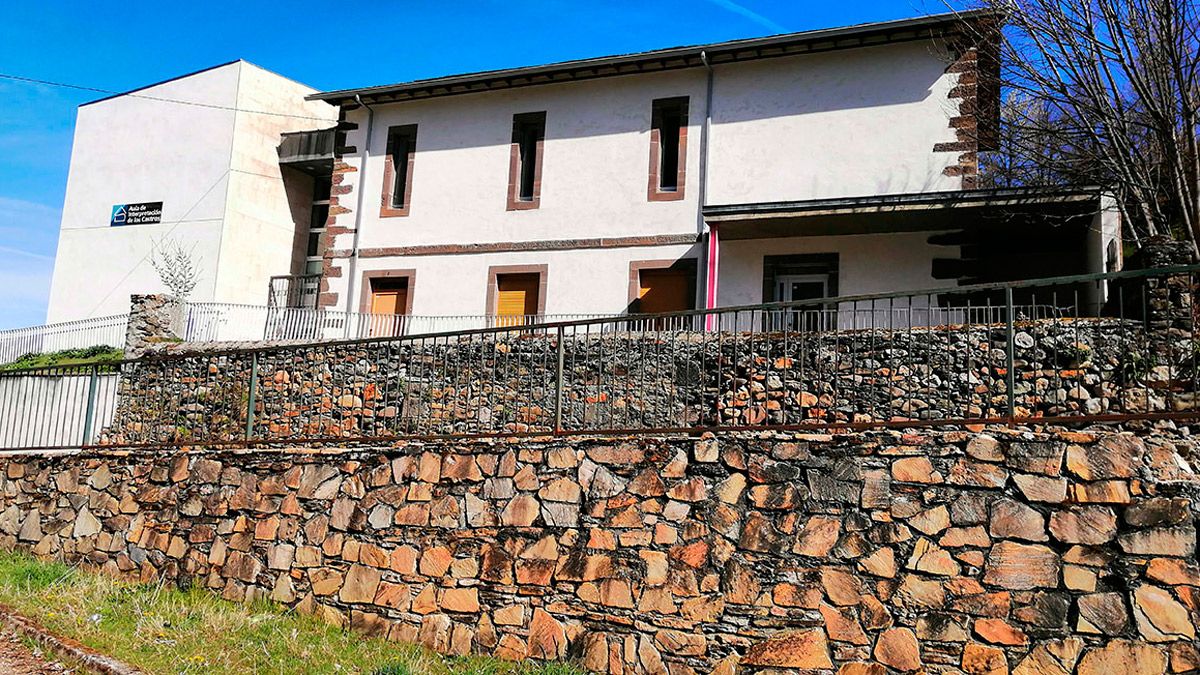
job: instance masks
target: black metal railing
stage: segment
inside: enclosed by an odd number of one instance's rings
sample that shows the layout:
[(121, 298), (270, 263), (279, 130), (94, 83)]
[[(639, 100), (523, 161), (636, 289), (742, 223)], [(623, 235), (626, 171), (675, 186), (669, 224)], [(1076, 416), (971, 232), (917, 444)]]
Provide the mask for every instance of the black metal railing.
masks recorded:
[[(1197, 341), (1193, 297), (1200, 266), (1174, 268), (704, 310), (289, 346), (150, 357), (119, 364), (119, 384), (112, 395), (91, 406), (94, 421), (61, 433), (47, 430), (64, 416), (77, 420), (81, 406), (57, 390), (42, 391), (39, 405), (17, 404), (15, 417), (0, 410), (0, 443), (8, 447), (55, 447), (94, 443), (122, 446), (337, 442), (415, 437), (723, 429), (820, 428), (1108, 420), (1192, 416), (1195, 411)], [(0, 397), (5, 383), (65, 376), (41, 370), (0, 374)]]

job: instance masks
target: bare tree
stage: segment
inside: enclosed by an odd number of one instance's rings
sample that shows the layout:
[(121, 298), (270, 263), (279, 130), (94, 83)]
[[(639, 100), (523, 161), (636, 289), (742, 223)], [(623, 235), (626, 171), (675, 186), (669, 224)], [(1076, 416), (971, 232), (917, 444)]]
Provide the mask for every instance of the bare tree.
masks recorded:
[(179, 241), (163, 239), (153, 244), (150, 261), (163, 284), (172, 295), (180, 301), (186, 301), (200, 281), (199, 260), (195, 255), (194, 246), (186, 249)]
[(1000, 84), (1004, 91), (1003, 120), (999, 152), (980, 158), (985, 185), (1086, 184), (1113, 188), (1132, 236), (1170, 234), (1190, 242), (1194, 255), (1200, 251), (1200, 154), (1196, 143), (1200, 95), (1200, 22), (1194, 0), (979, 0), (982, 6), (1007, 17), (1000, 38), (1001, 53)]

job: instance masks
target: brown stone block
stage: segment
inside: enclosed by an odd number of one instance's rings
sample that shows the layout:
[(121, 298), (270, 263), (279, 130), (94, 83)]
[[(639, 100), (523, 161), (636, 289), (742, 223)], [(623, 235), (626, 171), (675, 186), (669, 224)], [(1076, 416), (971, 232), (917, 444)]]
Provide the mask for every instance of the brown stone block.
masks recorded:
[(890, 628), (881, 633), (876, 643), (873, 653), (874, 658), (883, 664), (902, 671), (911, 671), (919, 669), (922, 665), (919, 646), (915, 635), (911, 629), (905, 628)]
[(979, 638), (988, 643), (1012, 646), (1024, 645), (1028, 643), (1028, 638), (1024, 632), (1003, 619), (997, 618), (980, 618), (975, 620), (973, 627), (974, 634)]
[(834, 516), (813, 515), (808, 519), (799, 533), (792, 551), (796, 554), (815, 557), (824, 557), (828, 555), (838, 540), (841, 530), (841, 518)]
[(741, 661), (742, 665), (764, 668), (831, 669), (833, 665), (829, 655), (828, 643), (824, 631), (816, 629), (786, 631), (778, 633), (763, 641), (750, 645)]
[(821, 585), (827, 598), (835, 605), (844, 606), (850, 606), (858, 604), (862, 591), (861, 583), (857, 577), (845, 569), (823, 567), (820, 572)]
[(908, 569), (919, 571), (938, 576), (954, 576), (960, 573), (961, 569), (948, 552), (926, 538), (922, 537), (918, 540), (906, 565)]
[(707, 651), (707, 639), (702, 635), (674, 630), (663, 629), (658, 631), (655, 636), (656, 641), (663, 651), (673, 655), (686, 656), (704, 656)]
[[(809, 609), (814, 609), (820, 606), (823, 596), (822, 590), (818, 587), (806, 584), (802, 585), (784, 582), (777, 584), (772, 588), (772, 602), (781, 607), (799, 607)], [(755, 593), (751, 594), (744, 594), (741, 599), (747, 601), (738, 604), (753, 604), (759, 594)]]
[(1132, 502), (1128, 481), (1121, 480), (1107, 480), (1089, 483), (1079, 483), (1071, 486), (1071, 494), (1073, 501), (1080, 503), (1118, 504), (1128, 504)]
[(1061, 443), (1041, 442), (1017, 442), (1010, 444), (1004, 462), (1006, 466), (1016, 471), (1031, 474), (1054, 477), (1060, 476), (1065, 447)]
[(827, 604), (822, 603), (819, 608), (829, 640), (845, 642), (857, 645), (868, 645), (870, 641), (852, 611), (848, 609), (837, 608)]
[(1134, 590), (1132, 601), (1133, 614), (1142, 637), (1151, 642), (1169, 642), (1185, 639), (1195, 639), (1196, 631), (1187, 608), (1172, 596), (1170, 591), (1155, 586), (1143, 585)]
[(373, 601), (379, 586), (382, 574), (380, 570), (362, 565), (354, 564), (349, 569), (339, 593), (339, 598), (342, 602), (351, 603), (369, 603)]
[(1102, 647), (1088, 650), (1079, 663), (1077, 675), (1111, 675), (1117, 673), (1128, 675), (1161, 675), (1166, 672), (1167, 664), (1166, 654), (1160, 648), (1141, 642), (1126, 640), (1113, 640)]
[(960, 458), (951, 468), (949, 475), (948, 482), (954, 485), (999, 489), (1003, 487), (1007, 481), (1009, 471), (997, 465), (972, 461)]
[(313, 594), (320, 596), (327, 596), (335, 594), (341, 587), (343, 580), (342, 574), (332, 569), (325, 567), (311, 569), (308, 573), (309, 583)]
[(225, 575), (248, 583), (254, 582), (262, 569), (261, 563), (254, 557), (238, 551), (230, 551), (222, 568)]
[(927, 535), (931, 536), (941, 532), (950, 526), (950, 518), (948, 509), (944, 504), (921, 512), (908, 519), (908, 525)]
[(1117, 518), (1110, 508), (1101, 506), (1071, 508), (1052, 512), (1050, 519), (1050, 531), (1057, 540), (1067, 543), (1096, 545), (1108, 543), (1117, 535)]
[(1186, 498), (1173, 498), (1159, 497), (1143, 500), (1139, 500), (1126, 508), (1124, 514), (1125, 522), (1135, 527), (1151, 527), (1177, 525), (1191, 519), (1191, 500)]
[(914, 609), (942, 609), (945, 604), (945, 589), (943, 581), (926, 579), (914, 574), (906, 574), (891, 601), (903, 608)]
[(1096, 593), (1082, 596), (1077, 601), (1077, 622), (1075, 627), (1078, 632), (1090, 634), (1117, 635), (1122, 633), (1128, 623), (1128, 615), (1125, 604), (1120, 594), (1116, 593)]
[(1052, 550), (1044, 546), (1022, 544), (1014, 542), (1004, 541), (993, 546), (988, 555), (983, 582), (1012, 590), (1025, 590), (1035, 588), (1053, 588), (1058, 586), (1059, 558)]
[(906, 457), (893, 462), (891, 468), (891, 476), (893, 480), (900, 482), (931, 484), (939, 484), (944, 482), (943, 476), (935, 470), (929, 459), (925, 457)]
[(1004, 650), (976, 643), (968, 643), (964, 648), (962, 657), (961, 666), (963, 670), (970, 675), (1005, 675), (1009, 672)]
[(452, 588), (442, 590), (439, 600), (439, 607), (444, 611), (462, 613), (478, 613), (480, 609), (478, 591), (474, 588)]
[(562, 624), (547, 612), (539, 608), (535, 608), (530, 624), (527, 645), (528, 656), (539, 659), (550, 660), (559, 660), (565, 656), (568, 643), (566, 632)]
[(519, 527), (529, 527), (536, 521), (540, 512), (539, 503), (532, 495), (520, 494), (509, 501), (501, 514), (501, 522), (505, 525)]
[(886, 546), (875, 551), (868, 556), (860, 560), (857, 564), (858, 569), (872, 575), (887, 578), (894, 578), (897, 572), (897, 568), (894, 549)]
[(1094, 481), (1112, 479), (1126, 479), (1136, 476), (1137, 467), (1141, 465), (1145, 447), (1141, 439), (1132, 434), (1105, 435), (1097, 444), (1090, 446), (1073, 445), (1067, 448), (1067, 470), (1085, 481)]
[(1195, 555), (1196, 543), (1196, 533), (1194, 528), (1188, 527), (1159, 528), (1143, 530), (1119, 535), (1118, 542), (1121, 549), (1128, 554), (1159, 556), (1172, 556), (1187, 557)]
[(411, 595), (409, 587), (404, 584), (400, 584), (383, 581), (380, 585), (372, 602), (374, 604), (386, 607), (400, 611), (407, 611), (410, 605), (411, 599)]

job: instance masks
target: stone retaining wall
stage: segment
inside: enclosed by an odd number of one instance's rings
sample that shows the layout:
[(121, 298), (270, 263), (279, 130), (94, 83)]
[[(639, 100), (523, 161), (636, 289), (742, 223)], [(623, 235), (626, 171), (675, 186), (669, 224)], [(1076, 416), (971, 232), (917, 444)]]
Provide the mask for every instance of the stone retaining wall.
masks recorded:
[(590, 670), (616, 673), (809, 672), (857, 675), (891, 672), (1044, 673), (1192, 672), (1199, 666), (1200, 569), (1196, 560), (1196, 442), (1186, 431), (1162, 427), (1133, 434), (1113, 428), (896, 432), (878, 431), (832, 436), (773, 433), (693, 437), (536, 439), (404, 444), (383, 448), (136, 454), (104, 452), (61, 457), (0, 458), (0, 545), (94, 565), (116, 574), (199, 584), (234, 600), (270, 598), (368, 633), (421, 642), (447, 653), (485, 652), (508, 658), (576, 658)]
[[(563, 341), (562, 425), (569, 430), (752, 426), (915, 420), (1003, 418), (1008, 412), (1007, 332), (1003, 324), (904, 330), (870, 330), (823, 333), (708, 333), (693, 331), (567, 335)], [(454, 339), (318, 345), (258, 352), (253, 437), (261, 439), (397, 436), (415, 434), (506, 433), (553, 430), (555, 421), (558, 337), (532, 331)], [(1164, 328), (1149, 334), (1140, 320), (1081, 319), (1019, 322), (1014, 333), (1014, 398), (1018, 417), (1180, 411), (1193, 406), (1196, 346), (1189, 330)], [(108, 444), (244, 439), (253, 355), (245, 351), (151, 359), (125, 366), (118, 417), (103, 437)]]

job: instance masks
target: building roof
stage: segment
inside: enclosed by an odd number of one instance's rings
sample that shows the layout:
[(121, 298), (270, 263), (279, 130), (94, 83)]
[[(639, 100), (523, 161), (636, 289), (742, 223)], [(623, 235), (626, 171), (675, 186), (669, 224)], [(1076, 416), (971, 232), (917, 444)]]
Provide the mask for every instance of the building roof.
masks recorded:
[(945, 13), (910, 19), (872, 23), (691, 46), (676, 47), (623, 55), (583, 59), (542, 65), (447, 76), (388, 85), (316, 93), (307, 98), (337, 105), (353, 105), (357, 96), (369, 103), (400, 101), (650, 72), (703, 67), (706, 60), (711, 65), (940, 37), (961, 34), (965, 24), (997, 21), (1001, 17), (989, 9), (963, 12)]

